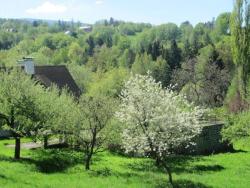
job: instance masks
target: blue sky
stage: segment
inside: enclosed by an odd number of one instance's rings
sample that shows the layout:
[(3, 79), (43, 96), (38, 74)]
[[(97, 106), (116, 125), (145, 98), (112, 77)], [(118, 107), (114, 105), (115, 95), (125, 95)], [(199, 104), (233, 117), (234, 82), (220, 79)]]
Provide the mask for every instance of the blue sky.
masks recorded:
[(72, 19), (86, 23), (93, 23), (98, 20), (103, 19), (107, 19), (111, 17), (121, 20), (137, 22), (145, 22), (155, 24), (160, 24), (169, 22), (173, 22), (179, 24), (184, 21), (188, 20), (193, 24), (208, 21), (215, 17), (215, 18), (221, 13), (231, 11), (233, 7), (233, 0), (0, 0), (0, 17), (5, 18), (31, 18), (71, 20)]

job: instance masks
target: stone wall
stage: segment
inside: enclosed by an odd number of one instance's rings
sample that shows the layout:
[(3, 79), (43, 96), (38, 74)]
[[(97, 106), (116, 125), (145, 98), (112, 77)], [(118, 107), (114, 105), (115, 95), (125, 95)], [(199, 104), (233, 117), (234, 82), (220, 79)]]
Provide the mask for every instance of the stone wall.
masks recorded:
[(186, 149), (184, 149), (184, 153), (187, 154), (198, 154), (196, 155), (205, 154), (209, 154), (213, 153), (222, 152), (228, 151), (232, 149), (232, 147), (228, 142), (222, 141), (221, 131), (223, 127), (224, 124), (222, 123), (210, 123), (205, 125), (204, 125), (203, 129), (200, 135), (195, 138), (194, 141), (195, 145), (190, 147)]

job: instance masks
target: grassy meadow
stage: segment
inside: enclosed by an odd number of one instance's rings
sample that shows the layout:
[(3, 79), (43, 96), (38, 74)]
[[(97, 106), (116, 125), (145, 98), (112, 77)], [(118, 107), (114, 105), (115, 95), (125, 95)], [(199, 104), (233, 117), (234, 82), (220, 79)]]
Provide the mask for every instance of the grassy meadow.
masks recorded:
[[(45, 150), (39, 149), (31, 150), (23, 149), (21, 154), (22, 158), (19, 162), (12, 159), (13, 149), (5, 146), (15, 142), (12, 140), (0, 140), (0, 188), (33, 188), (37, 187), (52, 188), (107, 188), (139, 188), (168, 187), (167, 178), (163, 170), (155, 167), (153, 162), (149, 159), (135, 158), (130, 158), (107, 152), (100, 153), (94, 157), (94, 161), (89, 172), (86, 172), (82, 163), (83, 159), (83, 153), (69, 151), (65, 149), (53, 149)], [(176, 187), (184, 187), (207, 188), (213, 187), (220, 188), (248, 188), (250, 184), (250, 147), (245, 145), (246, 141), (238, 144), (238, 151), (231, 153), (216, 154), (208, 156), (184, 156), (172, 159), (169, 159), (173, 164), (172, 168), (174, 181)], [(28, 142), (28, 139), (22, 141)]]

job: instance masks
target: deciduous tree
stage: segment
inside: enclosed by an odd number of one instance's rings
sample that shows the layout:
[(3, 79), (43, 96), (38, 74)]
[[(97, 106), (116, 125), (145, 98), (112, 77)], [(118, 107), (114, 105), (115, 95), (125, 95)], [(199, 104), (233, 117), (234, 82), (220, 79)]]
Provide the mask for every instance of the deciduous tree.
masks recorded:
[(138, 75), (134, 75), (125, 85), (125, 87), (121, 94), (121, 104), (119, 110), (116, 115), (119, 120), (125, 123), (123, 134), (123, 145), (127, 152), (134, 152), (153, 158), (159, 165), (159, 163), (164, 166), (168, 173), (170, 183), (172, 184), (172, 178), (171, 171), (168, 164), (166, 164), (166, 157), (172, 154), (174, 150), (184, 144), (188, 145), (195, 136), (200, 133), (201, 127), (199, 121), (199, 117), (203, 112), (197, 108), (195, 108), (181, 96), (176, 94), (168, 89), (162, 89), (161, 84), (156, 82), (153, 78), (148, 75), (144, 76)]
[(114, 113), (113, 108), (113, 103), (110, 99), (106, 97), (94, 96), (95, 97), (82, 96), (79, 102), (80, 114), (81, 120), (78, 125), (75, 126), (74, 131), (74, 137), (76, 144), (80, 146), (84, 150), (85, 154), (85, 169), (89, 171), (92, 158), (92, 156), (102, 149), (103, 144), (105, 140), (105, 135), (103, 134), (104, 130)]
[(43, 90), (42, 86), (37, 84), (36, 82), (19, 70), (2, 70), (0, 73), (0, 118), (5, 120), (6, 128), (11, 131), (15, 140), (15, 152), (14, 156), (16, 160), (20, 158), (20, 141), (21, 137), (30, 135), (30, 132), (33, 128), (34, 124), (39, 121), (37, 112), (37, 107), (36, 102), (37, 98), (43, 94)]
[[(247, 86), (250, 70), (250, 36), (250, 1), (248, 0), (235, 0), (234, 10), (231, 16), (231, 20), (230, 22), (231, 26), (232, 42), (232, 50), (234, 62), (236, 66), (236, 68), (235, 75), (237, 79), (235, 79), (237, 83), (237, 88), (236, 90), (238, 94), (239, 92), (241, 97), (244, 101), (245, 100), (247, 96)], [(241, 110), (243, 109), (238, 109)]]

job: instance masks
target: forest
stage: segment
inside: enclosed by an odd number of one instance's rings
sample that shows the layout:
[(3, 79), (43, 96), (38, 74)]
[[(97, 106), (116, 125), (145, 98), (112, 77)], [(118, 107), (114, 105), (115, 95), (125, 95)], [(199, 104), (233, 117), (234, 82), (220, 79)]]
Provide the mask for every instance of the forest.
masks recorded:
[[(96, 184), (90, 183), (93, 187), (126, 187), (126, 181), (121, 184), (111, 178), (118, 177), (122, 179), (129, 178), (129, 187), (204, 187), (230, 187), (219, 174), (215, 182), (209, 182), (209, 175), (204, 175), (205, 179), (185, 174), (184, 178), (190, 178), (195, 181), (182, 181), (178, 173), (178, 168), (188, 173), (188, 168), (193, 168), (190, 172), (212, 171), (216, 174), (225, 169), (220, 164), (228, 165), (225, 160), (241, 158), (243, 162), (249, 158), (249, 153), (236, 153), (238, 145), (248, 146), (250, 134), (250, 113), (249, 109), (250, 99), (250, 5), (249, 1), (236, 0), (233, 12), (225, 12), (208, 22), (192, 25), (188, 20), (178, 25), (171, 23), (157, 25), (121, 21), (113, 18), (98, 21), (91, 26), (79, 22), (58, 20), (50, 23), (45, 20), (11, 19), (0, 19), (0, 130), (8, 130), (13, 133), (12, 140), (0, 141), (0, 159), (5, 167), (16, 163), (37, 165), (41, 173), (64, 172), (66, 165), (70, 169), (67, 174), (84, 172), (81, 165), (95, 177)], [(56, 85), (46, 88), (18, 69), (18, 61), (26, 57), (33, 58), (35, 65), (66, 65), (81, 92), (81, 97), (76, 97), (66, 88), (60, 90)], [(202, 122), (223, 122), (222, 140), (235, 148), (233, 153), (208, 156), (183, 156), (175, 152), (181, 147), (190, 147), (193, 139), (202, 132)], [(120, 163), (129, 164), (128, 160), (135, 162), (135, 168), (146, 176), (154, 176), (146, 182), (140, 183), (143, 174), (138, 174), (131, 175), (118, 167)], [(43, 147), (34, 151), (21, 148), (22, 142), (43, 142)], [(234, 178), (231, 183), (233, 187), (237, 185), (237, 180), (242, 182), (241, 188), (249, 186), (248, 177), (240, 179)], [(0, 186), (2, 181), (6, 187), (18, 186), (10, 183), (0, 171)], [(85, 187), (74, 179), (71, 185), (69, 178), (64, 186)], [(5, 156), (4, 142), (14, 145), (14, 149), (8, 149)], [(59, 140), (58, 148), (50, 148), (48, 143)], [(60, 186), (59, 182), (52, 182), (61, 175), (57, 174), (48, 186)], [(110, 177), (103, 185), (98, 175), (103, 178)], [(100, 160), (114, 160), (114, 165), (104, 162)], [(224, 177), (229, 173), (235, 174), (233, 170), (225, 172)], [(86, 181), (90, 181), (86, 174), (82, 175)], [(242, 162), (238, 167), (250, 165)], [(48, 176), (40, 175), (42, 179), (47, 180)], [(250, 172), (244, 169), (245, 173), (249, 176)], [(193, 183), (197, 180), (204, 183)], [(80, 167), (72, 167), (80, 163)], [(188, 163), (189, 157), (193, 162)], [(17, 167), (24, 171), (24, 167)], [(24, 177), (19, 176), (24, 182)]]
[[(37, 21), (30, 22), (19, 20), (1, 20), (0, 49), (0, 64), (3, 66), (11, 66), (16, 65), (16, 62), (24, 57), (34, 57), (36, 65), (67, 65), (80, 88), (84, 93), (93, 94), (101, 91), (104, 95), (108, 95), (112, 97), (118, 96), (124, 81), (129, 77), (130, 73), (146, 75), (149, 70), (156, 81), (162, 83), (163, 87), (175, 86), (173, 89), (186, 95), (189, 100), (194, 102), (198, 105), (202, 105), (213, 108), (223, 106), (235, 69), (231, 50), (230, 17), (231, 13), (223, 13), (215, 19), (204, 23), (200, 23), (194, 26), (187, 21), (178, 26), (173, 23), (168, 23), (163, 25), (157, 26), (141, 23), (128, 23), (112, 19), (100, 21), (93, 25), (93, 31), (87, 33), (79, 29), (80, 23), (57, 21), (59, 22), (52, 25), (45, 24), (47, 22)], [(68, 35), (64, 33), (70, 31)]]

